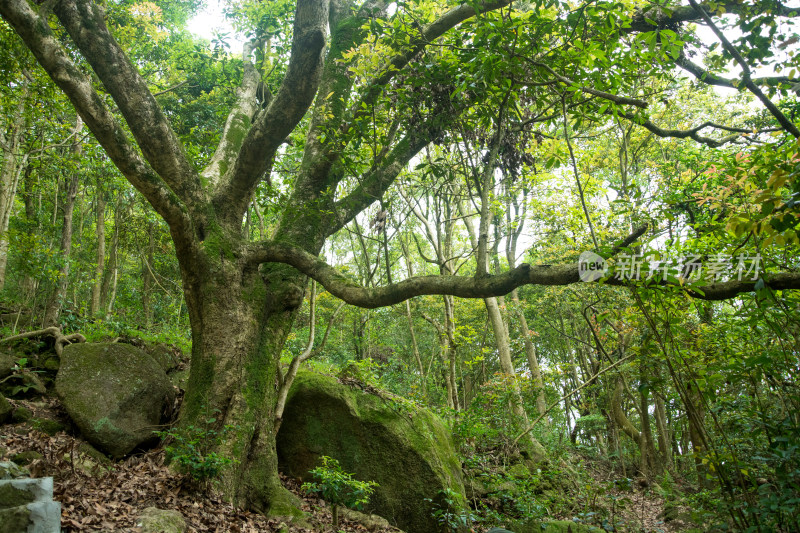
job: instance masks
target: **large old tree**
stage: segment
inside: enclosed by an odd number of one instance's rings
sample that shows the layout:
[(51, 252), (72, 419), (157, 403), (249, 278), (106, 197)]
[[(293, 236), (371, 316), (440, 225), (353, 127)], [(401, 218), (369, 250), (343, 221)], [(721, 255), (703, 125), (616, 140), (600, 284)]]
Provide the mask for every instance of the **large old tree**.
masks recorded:
[[(450, 294), (461, 297), (487, 297), (505, 294), (524, 284), (566, 284), (578, 281), (577, 265), (522, 265), (497, 276), (480, 269), (475, 277), (442, 276), (413, 278), (372, 290), (360, 287), (317, 258), (327, 239), (382, 197), (403, 170), (426, 146), (452, 135), (460, 118), (469, 113), (477, 123), (496, 124), (511, 137), (531, 126), (579, 110), (633, 119), (657, 135), (686, 137), (715, 147), (742, 132), (725, 130), (723, 138), (700, 128), (667, 131), (648, 119), (646, 94), (636, 92), (634, 79), (666, 75), (676, 62), (707, 82), (731, 83), (710, 73), (683, 54), (677, 35), (684, 23), (709, 19), (723, 4), (733, 11), (745, 9), (739, 2), (718, 2), (712, 7), (649, 7), (623, 12), (625, 4), (488, 1), (395, 2), (340, 0), (298, 0), (292, 8), (290, 51), (267, 53), (272, 29), (256, 27), (244, 51), (242, 81), (213, 156), (198, 170), (137, 68), (108, 26), (103, 3), (86, 0), (0, 0), (0, 13), (68, 98), (111, 160), (168, 224), (180, 265), (192, 332), (191, 374), (181, 417), (187, 424), (209, 409), (219, 409), (221, 422), (236, 427), (223, 452), (240, 460), (224, 479), (225, 492), (239, 504), (261, 511), (284, 512), (291, 503), (278, 480), (275, 441), (280, 355), (310, 276), (346, 302), (363, 307), (387, 306), (421, 294)], [(254, 243), (243, 232), (243, 222), (254, 195), (279, 162), (296, 156), (293, 184), (270, 240)], [(753, 289), (753, 282), (726, 282), (694, 293), (713, 300)], [(281, 78), (271, 93), (264, 85), (264, 61), (284, 61)], [(774, 275), (766, 282), (775, 289), (800, 287), (800, 275)], [(776, 107), (766, 118), (796, 137), (797, 129)], [(793, 15), (778, 2), (762, 2), (764, 7), (743, 15), (751, 18), (768, 6), (771, 17)], [(747, 88), (762, 95), (762, 85), (747, 74)], [(485, 228), (480, 229), (478, 248), (486, 244)]]

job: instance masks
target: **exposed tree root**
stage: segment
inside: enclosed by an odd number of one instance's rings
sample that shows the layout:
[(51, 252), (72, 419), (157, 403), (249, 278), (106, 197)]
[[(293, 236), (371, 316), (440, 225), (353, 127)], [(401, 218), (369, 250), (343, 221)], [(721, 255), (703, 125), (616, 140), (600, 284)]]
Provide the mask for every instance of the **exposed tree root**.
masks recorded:
[(2, 339), (0, 339), (0, 344), (22, 339), (46, 336), (55, 338), (55, 350), (57, 355), (61, 358), (65, 346), (76, 342), (80, 343), (87, 342), (83, 334), (75, 333), (68, 335), (64, 335), (61, 331), (59, 327), (52, 326), (44, 329), (23, 333)]

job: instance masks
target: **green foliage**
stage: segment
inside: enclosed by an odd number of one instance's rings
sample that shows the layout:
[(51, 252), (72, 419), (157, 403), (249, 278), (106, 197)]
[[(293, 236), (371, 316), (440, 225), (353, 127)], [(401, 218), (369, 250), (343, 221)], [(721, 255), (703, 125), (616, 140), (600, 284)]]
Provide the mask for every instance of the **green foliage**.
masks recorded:
[(449, 488), (439, 491), (436, 497), (432, 499), (426, 498), (425, 501), (431, 508), (431, 515), (441, 527), (441, 531), (447, 533), (470, 530), (473, 522), (478, 518), (469, 511), (462, 496)]
[(214, 427), (217, 421), (212, 417), (204, 420), (202, 425), (191, 425), (155, 432), (160, 438), (169, 442), (165, 448), (165, 454), (167, 462), (174, 462), (180, 472), (187, 475), (195, 481), (204, 482), (215, 479), (227, 466), (238, 463), (238, 460), (222, 456), (212, 449), (219, 446), (227, 434), (234, 430), (234, 426), (227, 425), (218, 430)]
[(370, 385), (378, 387), (382, 387), (382, 379), (381, 375), (382, 367), (381, 363), (368, 358), (360, 360), (349, 360), (339, 374), (340, 378), (354, 379), (366, 385)]
[(327, 456), (320, 457), (323, 464), (309, 471), (316, 481), (303, 483), (302, 487), (305, 491), (318, 493), (323, 499), (335, 506), (342, 506), (359, 510), (368, 503), (370, 497), (378, 483), (371, 481), (360, 481), (353, 478), (352, 474), (344, 472), (337, 460)]

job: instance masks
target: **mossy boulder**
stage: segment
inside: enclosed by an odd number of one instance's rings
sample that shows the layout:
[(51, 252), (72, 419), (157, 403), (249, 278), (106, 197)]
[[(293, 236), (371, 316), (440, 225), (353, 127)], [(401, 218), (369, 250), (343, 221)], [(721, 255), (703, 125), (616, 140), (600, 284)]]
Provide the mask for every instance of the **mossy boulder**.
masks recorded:
[(11, 375), (15, 370), (17, 360), (18, 356), (8, 352), (0, 352), (0, 379), (6, 378), (6, 377)]
[(143, 533), (184, 533), (187, 528), (185, 520), (179, 512), (172, 510), (163, 510), (153, 507), (148, 507), (142, 512), (137, 520), (137, 525)]
[(0, 386), (0, 392), (6, 396), (14, 398), (31, 398), (47, 394), (46, 386), (38, 376), (32, 372), (25, 371), (14, 374), (3, 379), (3, 383)]
[(7, 422), (11, 419), (14, 408), (2, 394), (0, 394), (0, 424), (3, 424)]
[(426, 533), (440, 529), (432, 517), (430, 504), (426, 499), (437, 500), (441, 491), (449, 489), (463, 496), (464, 492), (461, 476), (461, 465), (455, 453), (450, 434), (444, 424), (431, 412), (370, 388), (349, 387), (338, 382), (336, 378), (309, 372), (300, 372), (296, 378), (288, 397), (281, 427), (277, 437), (278, 462), (284, 473), (305, 481), (312, 480), (309, 471), (320, 464), (319, 458), (324, 455), (337, 459), (345, 471), (364, 481), (374, 481), (379, 483), (365, 511), (382, 516), (398, 527), (410, 533)]
[(568, 520), (562, 520), (544, 521), (533, 520), (526, 522), (519, 522), (510, 525), (510, 529), (515, 533), (605, 533), (605, 530), (597, 526), (593, 526)]
[(67, 346), (64, 351), (56, 381), (56, 391), (70, 417), (86, 439), (94, 446), (115, 458), (123, 457), (137, 447), (155, 440), (153, 431), (158, 428), (174, 401), (174, 390), (161, 366), (149, 355), (135, 347), (120, 343), (81, 343)]

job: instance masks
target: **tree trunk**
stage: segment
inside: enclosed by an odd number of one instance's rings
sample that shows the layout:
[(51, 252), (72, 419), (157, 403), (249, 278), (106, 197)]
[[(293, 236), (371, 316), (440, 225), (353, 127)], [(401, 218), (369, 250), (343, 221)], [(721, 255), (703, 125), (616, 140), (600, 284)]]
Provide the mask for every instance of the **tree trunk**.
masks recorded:
[(455, 328), (454, 301), (453, 297), (446, 294), (443, 298), (445, 306), (445, 348), (444, 355), (447, 366), (448, 393), (452, 396), (449, 402), (455, 410), (460, 410), (460, 401), (458, 393), (456, 374), (457, 346), (455, 340)]
[(24, 80), (19, 90), (20, 97), (17, 105), (15, 116), (10, 117), (13, 121), (7, 131), (0, 131), (0, 148), (2, 148), (2, 166), (0, 166), (0, 290), (4, 289), (8, 257), (8, 228), (20, 177), (27, 168), (28, 164), (28, 153), (19, 156), (21, 139), (26, 129), (26, 122), (29, 114), (24, 111), (30, 94), (29, 83)]
[[(535, 346), (532, 341), (532, 337), (518, 294), (518, 290), (513, 290), (510, 294), (513, 305), (514, 314), (520, 325), (520, 330), (524, 343), (525, 351), (532, 382), (536, 391), (536, 402), (537, 412), (539, 416), (546, 414), (546, 402), (544, 384), (539, 364)], [(546, 416), (543, 420), (549, 426), (549, 420)]]
[(79, 174), (74, 172), (66, 189), (66, 197), (63, 207), (63, 221), (60, 244), (60, 253), (62, 264), (58, 273), (58, 278), (55, 282), (55, 286), (49, 297), (45, 310), (43, 322), (43, 327), (57, 326), (59, 317), (67, 291), (70, 271), (71, 248), (73, 229), (73, 216), (79, 181)]
[(93, 317), (97, 316), (101, 308), (101, 289), (105, 264), (105, 199), (102, 191), (98, 189), (96, 204), (97, 215), (96, 222), (96, 237), (97, 243), (95, 271), (92, 286), (90, 306), (90, 315)]
[[(275, 437), (275, 411), (280, 353), (293, 325), (296, 310), (301, 305), (307, 278), (290, 267), (274, 264), (244, 268), (237, 261), (234, 244), (217, 234), (206, 237), (199, 254), (185, 254), (177, 246), (192, 333), (192, 364), (181, 416), (181, 425), (195, 424), (204, 413), (215, 412), (218, 423), (233, 426), (233, 430), (216, 451), (239, 461), (222, 474), (222, 490), (236, 504), (261, 512), (273, 514), (294, 514), (300, 502), (283, 488), (278, 477)], [(318, 254), (321, 244), (311, 252)]]
[[(516, 379), (516, 375), (511, 356), (507, 329), (498, 305), (497, 298), (486, 298), (484, 301), (496, 341), (501, 369), (503, 373), (513, 378), (512, 382), (513, 390), (511, 405), (513, 412), (518, 418), (523, 428), (528, 428), (530, 424), (524, 405), (520, 389)], [(528, 432), (525, 437), (528, 450), (533, 460), (542, 462), (546, 457), (546, 452), (542, 445)]]
[(155, 280), (152, 272), (153, 264), (154, 247), (153, 224), (148, 222), (147, 229), (147, 236), (148, 242), (146, 251), (142, 256), (142, 263), (141, 267), (142, 277), (142, 304), (145, 326), (148, 330), (152, 326), (153, 320), (153, 309), (151, 299), (151, 294), (153, 290), (153, 285)]

